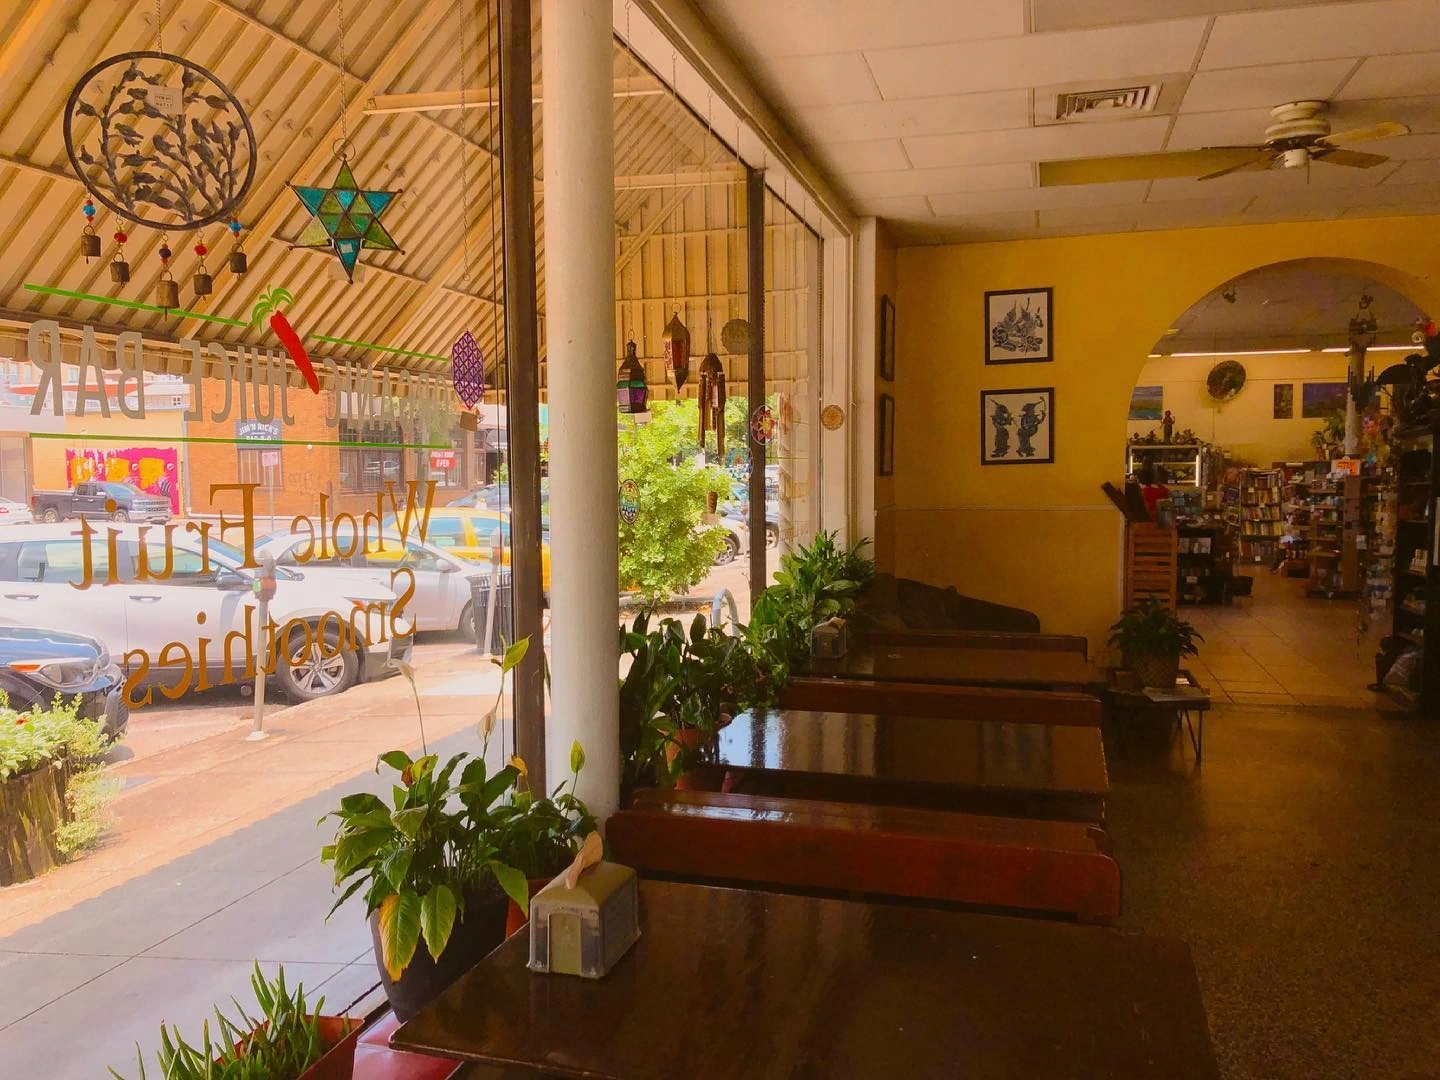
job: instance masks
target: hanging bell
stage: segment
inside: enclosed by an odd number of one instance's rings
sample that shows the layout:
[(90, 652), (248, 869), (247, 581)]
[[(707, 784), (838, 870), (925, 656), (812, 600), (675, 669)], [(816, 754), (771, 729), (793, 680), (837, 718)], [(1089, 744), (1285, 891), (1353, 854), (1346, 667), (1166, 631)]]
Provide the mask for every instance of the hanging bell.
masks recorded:
[(124, 258), (124, 245), (128, 238), (127, 233), (118, 230), (114, 235), (117, 247), (110, 265), (111, 278), (114, 283), (121, 284), (129, 283), (130, 278), (130, 270), (129, 265)]
[(195, 245), (194, 250), (200, 260), (192, 277), (192, 285), (194, 293), (197, 299), (210, 295), (213, 291), (213, 281), (204, 262), (208, 249), (202, 242)]
[(237, 220), (232, 220), (228, 225), (234, 239), (234, 246), (228, 258), (228, 265), (231, 272), (236, 275), (243, 275), (248, 270), (248, 262), (246, 254), (243, 249), (240, 235), (243, 225)]
[(91, 259), (99, 257), (101, 253), (101, 245), (99, 237), (94, 230), (93, 225), (96, 209), (92, 200), (87, 198), (83, 207), (83, 211), (87, 222), (82, 232), (80, 248), (81, 254), (87, 262)]
[(672, 374), (677, 392), (682, 388), (688, 377), (690, 352), (690, 333), (676, 312), (666, 325), (662, 334), (663, 353), (666, 367)]
[(167, 311), (180, 308), (178, 283), (171, 276), (161, 277), (157, 287), (157, 306)]

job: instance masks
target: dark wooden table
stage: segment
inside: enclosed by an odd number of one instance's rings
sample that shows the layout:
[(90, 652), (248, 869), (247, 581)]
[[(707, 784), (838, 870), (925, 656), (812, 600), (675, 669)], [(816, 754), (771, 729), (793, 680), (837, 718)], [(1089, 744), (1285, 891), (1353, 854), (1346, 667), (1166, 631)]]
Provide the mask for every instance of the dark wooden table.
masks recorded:
[(603, 981), (528, 972), (528, 933), (516, 934), (396, 1032), (392, 1046), (529, 1071), (532, 1075), (620, 1080), (703, 1080), (955, 1078), (1212, 1078), (1218, 1076), (1193, 963), (1183, 942), (1060, 923), (643, 881), (640, 940)]
[(1008, 648), (952, 648), (940, 646), (852, 643), (845, 657), (835, 660), (812, 660), (805, 674), (857, 679), (1048, 690), (1075, 689), (1105, 682), (1098, 672), (1077, 652), (1031, 651)]
[(762, 709), (739, 714), (718, 733), (718, 763), (731, 770), (732, 790), (764, 795), (951, 810), (1007, 816), (1103, 823), (1108, 779), (1100, 728), (992, 722), (959, 719)]

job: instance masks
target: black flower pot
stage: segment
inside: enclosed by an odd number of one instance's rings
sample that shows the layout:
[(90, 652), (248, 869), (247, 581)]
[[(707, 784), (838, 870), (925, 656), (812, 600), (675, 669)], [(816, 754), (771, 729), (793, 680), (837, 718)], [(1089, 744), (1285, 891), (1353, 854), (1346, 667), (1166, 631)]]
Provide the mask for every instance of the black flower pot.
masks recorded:
[(448, 943), (438, 962), (433, 960), (423, 940), (399, 980), (392, 980), (384, 968), (379, 932), (379, 912), (370, 916), (373, 946), (382, 984), (395, 1015), (402, 1023), (410, 1019), (486, 955), (503, 942), (509, 898), (497, 888), (493, 891), (482, 891), (466, 898), (463, 918), (457, 920)]

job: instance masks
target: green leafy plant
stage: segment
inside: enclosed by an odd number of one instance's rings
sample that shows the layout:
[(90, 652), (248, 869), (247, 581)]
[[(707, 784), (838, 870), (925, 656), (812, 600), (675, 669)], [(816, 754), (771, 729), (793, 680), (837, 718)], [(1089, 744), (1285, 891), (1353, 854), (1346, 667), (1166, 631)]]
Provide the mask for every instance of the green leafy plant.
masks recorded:
[[(474, 759), (462, 752), (441, 763), (436, 755), (424, 753), (416, 760), (403, 750), (393, 750), (379, 756), (376, 769), (384, 765), (400, 774), (389, 805), (371, 792), (343, 796), (339, 809), (321, 819), (336, 818), (339, 824), (333, 842), (322, 849), (321, 860), (333, 865), (335, 887), (345, 886), (331, 913), (363, 887), (367, 916), (377, 913), (383, 965), (392, 979), (399, 979), (423, 941), (432, 959), (439, 960), (468, 901), (497, 886), (525, 911), (529, 911), (525, 874), (503, 860), (499, 845), (510, 819), (501, 802), (515, 791), (522, 770), (512, 763), (490, 775), (484, 759), (496, 709), (492, 708), (481, 721), (482, 753)], [(527, 654), (528, 638), (510, 645), (499, 665), (502, 678)], [(406, 677), (414, 684), (413, 670)]]
[(753, 640), (765, 648), (778, 663), (800, 664), (809, 658), (811, 632), (816, 624), (836, 616), (847, 616), (854, 610), (856, 597), (874, 581), (874, 563), (860, 552), (870, 542), (864, 538), (847, 548), (838, 545), (835, 533), (821, 532), (807, 545), (784, 555), (774, 581), (754, 604), (748, 631)]
[(1124, 611), (1118, 620), (1111, 626), (1110, 645), (1119, 648), (1126, 658), (1149, 656), (1177, 658), (1188, 655), (1199, 655), (1195, 642), (1203, 641), (1203, 637), (1191, 623), (1178, 617), (1174, 611), (1162, 601), (1147, 597)]
[(570, 863), (584, 838), (597, 829), (595, 819), (584, 802), (575, 794), (580, 772), (586, 763), (582, 745), (576, 740), (570, 750), (571, 777), (556, 786), (549, 796), (537, 799), (528, 786), (528, 773), (521, 768), (520, 779), (509, 803), (495, 811), (501, 827), (497, 844), (502, 862), (518, 869), (527, 879), (551, 876), (560, 872)]
[(618, 443), (620, 477), (637, 485), (638, 513), (634, 522), (619, 521), (619, 588), (636, 591), (650, 605), (696, 585), (709, 570), (724, 541), (724, 528), (701, 526), (709, 493), (724, 498), (730, 487), (729, 477), (719, 468), (692, 465), (699, 414), (695, 402), (654, 402), (649, 423), (622, 425)]
[[(305, 1000), (303, 985), (297, 985), (293, 994), (286, 987), (283, 966), (272, 983), (262, 975), (257, 962), (250, 981), (262, 1016), (258, 1019), (251, 1016), (232, 998), (238, 1020), (232, 1020), (215, 1007), (216, 1032), (212, 1035), (208, 1019), (204, 1024), (198, 1047), (187, 1041), (177, 1027), (161, 1025), (161, 1046), (155, 1057), (163, 1080), (295, 1080), (335, 1044), (321, 1034), (319, 1017), (324, 1005), (323, 996), (311, 1008)], [(136, 1054), (139, 1080), (147, 1080), (142, 1052), (137, 1043)], [(125, 1080), (113, 1067), (107, 1071), (118, 1080)]]

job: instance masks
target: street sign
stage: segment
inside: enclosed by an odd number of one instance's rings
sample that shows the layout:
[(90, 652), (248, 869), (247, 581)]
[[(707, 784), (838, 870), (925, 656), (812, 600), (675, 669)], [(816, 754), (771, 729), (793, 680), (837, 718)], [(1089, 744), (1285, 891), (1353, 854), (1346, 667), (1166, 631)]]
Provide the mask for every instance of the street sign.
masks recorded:
[(263, 450), (260, 454), (261, 465), (266, 468), (278, 467), (281, 462), (281, 451), (277, 450)]

